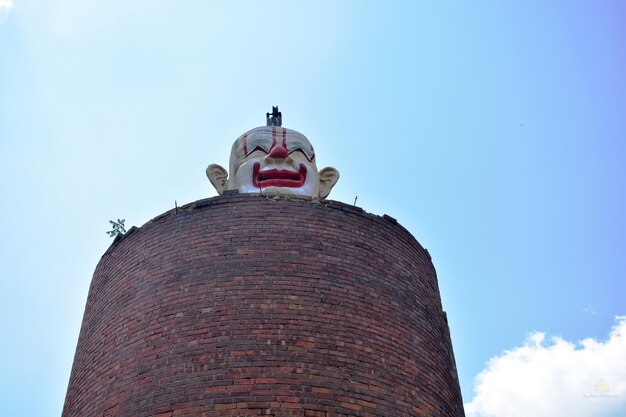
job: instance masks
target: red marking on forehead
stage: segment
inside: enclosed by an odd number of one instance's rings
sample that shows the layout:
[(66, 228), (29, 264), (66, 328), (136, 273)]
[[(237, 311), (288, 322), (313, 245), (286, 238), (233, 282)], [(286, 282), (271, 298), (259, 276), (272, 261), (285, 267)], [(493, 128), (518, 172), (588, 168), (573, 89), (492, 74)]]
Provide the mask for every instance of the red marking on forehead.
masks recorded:
[(286, 129), (282, 129), (282, 145), (285, 149), (287, 148), (286, 133)]
[(244, 155), (246, 155), (248, 154), (247, 143), (247, 132), (243, 137), (243, 143)]
[(274, 125), (272, 128), (272, 144), (270, 149), (274, 148), (274, 147), (276, 144), (276, 133), (277, 135), (276, 129), (277, 129)]

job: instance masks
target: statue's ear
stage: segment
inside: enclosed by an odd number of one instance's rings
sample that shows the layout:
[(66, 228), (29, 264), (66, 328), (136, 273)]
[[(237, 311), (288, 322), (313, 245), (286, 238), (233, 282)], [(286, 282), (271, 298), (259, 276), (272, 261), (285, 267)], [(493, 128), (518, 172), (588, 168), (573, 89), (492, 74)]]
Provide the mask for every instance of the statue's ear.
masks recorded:
[(319, 189), (319, 198), (326, 198), (329, 194), (333, 186), (335, 185), (339, 178), (339, 172), (334, 168), (330, 167), (326, 167), (319, 171), (319, 182), (320, 180)]
[(211, 183), (215, 188), (219, 195), (222, 195), (227, 185), (228, 172), (221, 166), (217, 164), (210, 164), (206, 170), (206, 174), (209, 179)]

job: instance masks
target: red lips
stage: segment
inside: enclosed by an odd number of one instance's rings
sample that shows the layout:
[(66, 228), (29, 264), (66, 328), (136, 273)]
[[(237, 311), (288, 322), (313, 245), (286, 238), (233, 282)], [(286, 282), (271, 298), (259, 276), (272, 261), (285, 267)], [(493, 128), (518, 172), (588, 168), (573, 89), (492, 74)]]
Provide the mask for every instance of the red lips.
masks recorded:
[(304, 185), (306, 179), (307, 169), (305, 165), (301, 162), (299, 171), (295, 171), (283, 169), (276, 169), (260, 171), (260, 163), (256, 162), (253, 166), (253, 183), (255, 187), (262, 188), (271, 186), (296, 188)]

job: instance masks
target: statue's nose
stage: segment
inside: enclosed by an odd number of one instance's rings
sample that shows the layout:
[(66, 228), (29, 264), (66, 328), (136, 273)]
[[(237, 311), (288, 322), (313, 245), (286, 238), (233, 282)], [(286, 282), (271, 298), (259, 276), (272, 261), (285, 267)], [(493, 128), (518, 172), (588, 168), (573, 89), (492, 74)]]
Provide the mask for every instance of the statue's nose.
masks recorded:
[(287, 151), (284, 147), (280, 145), (277, 145), (273, 147), (268, 155), (270, 158), (283, 159), (287, 158), (289, 157), (289, 153)]

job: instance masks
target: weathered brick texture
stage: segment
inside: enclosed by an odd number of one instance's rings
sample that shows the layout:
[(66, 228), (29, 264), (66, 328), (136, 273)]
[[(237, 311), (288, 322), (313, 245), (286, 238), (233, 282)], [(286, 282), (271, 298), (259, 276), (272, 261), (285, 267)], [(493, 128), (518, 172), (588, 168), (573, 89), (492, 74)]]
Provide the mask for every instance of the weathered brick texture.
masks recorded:
[(426, 250), (392, 218), (375, 216), (343, 203), (271, 198), (249, 195), (228, 195), (199, 201), (166, 213), (117, 240), (102, 257), (92, 279), (63, 413), (63, 417), (142, 416), (174, 417), (181, 416), (430, 416), (453, 417), (464, 416), (446, 317), (442, 309), (435, 271)]

